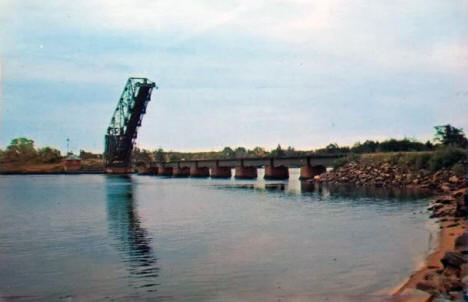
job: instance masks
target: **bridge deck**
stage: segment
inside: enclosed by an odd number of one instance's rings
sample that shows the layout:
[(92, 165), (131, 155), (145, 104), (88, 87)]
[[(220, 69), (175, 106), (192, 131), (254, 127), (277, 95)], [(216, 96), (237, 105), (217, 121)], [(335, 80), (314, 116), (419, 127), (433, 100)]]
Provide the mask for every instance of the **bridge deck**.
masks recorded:
[(291, 167), (314, 166), (322, 166), (329, 167), (339, 158), (346, 156), (343, 154), (335, 154), (331, 155), (316, 155), (293, 157), (273, 157), (251, 158), (229, 159), (224, 159), (184, 160), (165, 162), (156, 162), (151, 166), (160, 167), (171, 167), (175, 168), (192, 167), (206, 167), (210, 168), (221, 167), (234, 167), (238, 166), (255, 167), (259, 167), (272, 166), (276, 167), (280, 166)]

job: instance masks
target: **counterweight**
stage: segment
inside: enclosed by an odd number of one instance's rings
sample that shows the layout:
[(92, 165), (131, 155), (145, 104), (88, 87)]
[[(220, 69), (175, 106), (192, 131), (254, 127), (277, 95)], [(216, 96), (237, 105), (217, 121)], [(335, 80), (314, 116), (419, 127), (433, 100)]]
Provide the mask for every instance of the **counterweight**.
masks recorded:
[(137, 136), (137, 129), (141, 125), (143, 116), (146, 112), (147, 105), (151, 98), (152, 89), (157, 87), (155, 83), (145, 78), (132, 78), (128, 79), (124, 89), (116, 107), (105, 136), (105, 160), (106, 168), (110, 169), (115, 168), (122, 169), (126, 169), (130, 167), (132, 150)]

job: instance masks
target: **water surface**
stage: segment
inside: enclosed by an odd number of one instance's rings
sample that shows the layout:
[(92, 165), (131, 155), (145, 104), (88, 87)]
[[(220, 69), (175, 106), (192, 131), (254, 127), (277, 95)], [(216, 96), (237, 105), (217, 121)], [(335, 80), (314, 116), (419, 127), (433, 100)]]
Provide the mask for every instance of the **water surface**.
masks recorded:
[(425, 211), (428, 199), (423, 196), (384, 191), (378, 192), (320, 188), (297, 180), (297, 171), (293, 170), (290, 181), (250, 181), (134, 176), (126, 177), (99, 175), (0, 176), (0, 300), (15, 301), (342, 301), (380, 300), (378, 294), (397, 285), (408, 276), (430, 247), (432, 226)]

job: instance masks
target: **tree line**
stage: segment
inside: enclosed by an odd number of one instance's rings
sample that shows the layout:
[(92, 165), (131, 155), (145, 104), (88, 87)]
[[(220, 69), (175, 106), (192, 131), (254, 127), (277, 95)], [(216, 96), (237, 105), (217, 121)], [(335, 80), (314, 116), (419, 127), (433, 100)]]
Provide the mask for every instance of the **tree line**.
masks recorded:
[(421, 142), (411, 138), (395, 139), (390, 139), (381, 141), (371, 140), (367, 140), (363, 142), (358, 142), (351, 146), (340, 146), (336, 143), (332, 143), (323, 148), (305, 151), (301, 150), (296, 150), (289, 145), (286, 149), (279, 145), (274, 150), (269, 150), (258, 146), (252, 149), (248, 149), (244, 147), (224, 147), (221, 151), (199, 152), (188, 152), (166, 151), (160, 148), (155, 151), (144, 150), (136, 148), (133, 154), (134, 161), (138, 164), (148, 163), (153, 161), (160, 162), (176, 161), (180, 160), (227, 159), (249, 158), (256, 157), (289, 157), (319, 154), (354, 154), (385, 152), (401, 152), (424, 151), (431, 151), (448, 146), (459, 148), (464, 148), (468, 147), (468, 141), (462, 129), (448, 125), (435, 126), (435, 133), (432, 141)]
[[(289, 157), (319, 154), (356, 153), (395, 152), (426, 151), (431, 151), (446, 146), (450, 146), (458, 148), (464, 148), (468, 147), (468, 141), (462, 129), (449, 125), (436, 126), (434, 137), (432, 141), (421, 142), (414, 139), (407, 138), (401, 139), (390, 139), (382, 141), (368, 140), (362, 142), (358, 142), (351, 146), (340, 146), (336, 143), (332, 143), (323, 148), (305, 151), (301, 150), (296, 150), (291, 146), (284, 148), (279, 144), (275, 149), (269, 150), (259, 146), (250, 149), (243, 147), (225, 147), (221, 150), (217, 151), (203, 152), (188, 152), (166, 151), (161, 148), (153, 151), (137, 148), (134, 149), (132, 158), (135, 165), (147, 165), (152, 162), (162, 162), (182, 160), (227, 159), (262, 157)], [(51, 147), (36, 148), (32, 139), (21, 137), (12, 140), (9, 146), (4, 150), (0, 150), (0, 162), (5, 163), (15, 162), (28, 163), (56, 163), (62, 160), (64, 157), (58, 149)], [(79, 156), (83, 159), (102, 159), (104, 155), (88, 152), (81, 150)]]
[[(56, 148), (48, 146), (40, 148), (35, 147), (34, 141), (31, 139), (22, 137), (12, 139), (10, 143), (5, 150), (0, 149), (0, 163), (21, 163), (25, 164), (52, 163), (57, 163), (63, 160), (68, 154), (62, 155), (60, 150)], [(102, 159), (102, 154), (98, 154), (84, 151), (85, 150), (80, 150), (80, 159)]]

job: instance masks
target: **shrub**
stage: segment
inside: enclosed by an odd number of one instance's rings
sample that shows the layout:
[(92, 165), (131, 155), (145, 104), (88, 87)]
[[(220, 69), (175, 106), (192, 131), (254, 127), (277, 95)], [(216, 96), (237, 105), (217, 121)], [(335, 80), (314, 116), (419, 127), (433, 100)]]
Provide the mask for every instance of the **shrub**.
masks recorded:
[(466, 175), (467, 171), (466, 166), (467, 166), (465, 162), (459, 162), (454, 165), (453, 164), (452, 170), (456, 175), (461, 177)]
[(463, 149), (452, 146), (445, 146), (439, 148), (433, 152), (431, 159), (429, 161), (429, 165), (432, 170), (438, 170), (442, 168), (452, 168), (455, 164), (460, 163), (466, 161), (466, 154)]
[(431, 158), (431, 153), (429, 152), (416, 152), (412, 153), (399, 153), (398, 165), (399, 164), (401, 164), (406, 166), (407, 168), (415, 170), (425, 169), (429, 168), (429, 162)]

